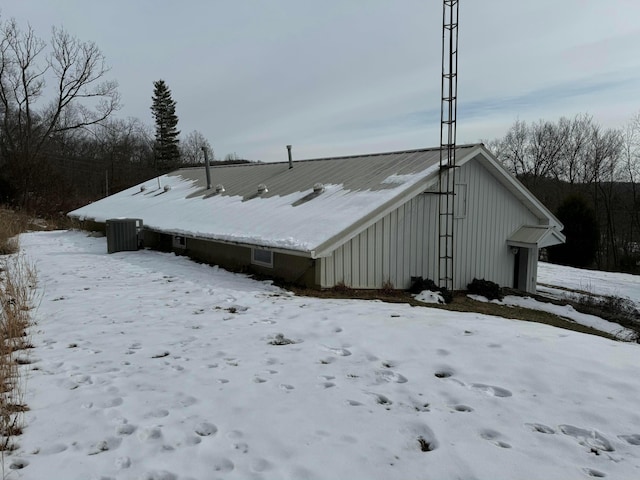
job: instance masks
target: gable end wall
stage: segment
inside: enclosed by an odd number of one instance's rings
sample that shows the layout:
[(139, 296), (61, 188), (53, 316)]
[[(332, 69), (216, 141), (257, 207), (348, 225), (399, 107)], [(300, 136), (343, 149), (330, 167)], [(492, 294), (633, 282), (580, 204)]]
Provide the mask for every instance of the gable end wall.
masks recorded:
[[(399, 289), (409, 289), (412, 277), (419, 276), (437, 281), (438, 239), (437, 225), (438, 211), (438, 194), (427, 193), (418, 195), (388, 214), (361, 233), (334, 250), (330, 256), (320, 259), (320, 287), (329, 288), (340, 283), (353, 288), (381, 288), (387, 284)], [(480, 164), (478, 160), (472, 159), (457, 171), (456, 183), (467, 185), (466, 216), (455, 219), (454, 231), (455, 247), (454, 265), (456, 272), (454, 289), (465, 289), (467, 284), (475, 277), (493, 281), (503, 286), (512, 286), (514, 263), (514, 257), (506, 243), (506, 239), (519, 227), (526, 224), (538, 224), (537, 218)], [(534, 267), (531, 274), (535, 276)]]

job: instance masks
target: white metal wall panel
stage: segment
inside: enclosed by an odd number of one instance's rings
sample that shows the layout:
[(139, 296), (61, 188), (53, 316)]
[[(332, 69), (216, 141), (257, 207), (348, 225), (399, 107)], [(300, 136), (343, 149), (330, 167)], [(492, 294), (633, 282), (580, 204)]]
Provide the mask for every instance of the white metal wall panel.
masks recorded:
[(322, 276), (320, 284), (324, 287), (330, 287), (341, 282), (354, 288), (380, 288), (389, 281), (395, 288), (409, 288), (411, 276), (422, 276), (426, 278), (434, 278), (437, 273), (434, 269), (437, 261), (437, 239), (436, 230), (437, 198), (432, 194), (423, 194), (413, 199), (384, 217), (354, 238), (334, 251), (330, 257), (320, 259)]
[(505, 188), (475, 159), (464, 165), (457, 173), (456, 183), (467, 184), (467, 217), (455, 221), (454, 230), (455, 252), (454, 257), (456, 289), (464, 289), (473, 278), (483, 278), (505, 286), (511, 286), (513, 281), (514, 257), (506, 243), (506, 239), (518, 228), (524, 224), (538, 224), (537, 218)]
[[(395, 288), (409, 288), (411, 277), (419, 276), (437, 280), (438, 244), (437, 220), (438, 216), (438, 195), (431, 193), (419, 195), (384, 217), (354, 238), (335, 250), (330, 257), (322, 258), (322, 287), (330, 287), (341, 282), (354, 288), (380, 288), (387, 282), (391, 282)], [(466, 185), (466, 216), (455, 219), (454, 230), (455, 254), (454, 258), (455, 278), (455, 289), (464, 289), (474, 278), (482, 278), (510, 287), (513, 281), (514, 257), (505, 241), (517, 228), (525, 224), (537, 224), (537, 218), (508, 191), (476, 160), (471, 160), (456, 172), (456, 183)], [(535, 268), (530, 264), (531, 270), (535, 276)]]

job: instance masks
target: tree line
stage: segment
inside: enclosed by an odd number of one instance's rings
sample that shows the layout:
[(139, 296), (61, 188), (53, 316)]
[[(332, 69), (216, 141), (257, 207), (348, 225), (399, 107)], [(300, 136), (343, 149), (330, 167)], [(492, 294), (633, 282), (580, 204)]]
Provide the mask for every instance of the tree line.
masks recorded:
[[(535, 194), (552, 211), (565, 219), (567, 240), (566, 253), (573, 249), (572, 260), (563, 260), (567, 264), (640, 273), (640, 113), (622, 128), (604, 128), (589, 115), (581, 114), (571, 118), (563, 117), (556, 121), (542, 120), (530, 123), (518, 120), (510, 127), (505, 136), (486, 142), (487, 146), (507, 168)], [(595, 242), (589, 241), (593, 251), (576, 254), (580, 242), (595, 236)], [(595, 234), (586, 231), (592, 215)]]
[[(181, 137), (177, 125), (176, 103), (167, 84), (162, 79), (154, 82), (150, 106), (155, 128), (136, 118), (121, 119), (115, 116), (121, 105), (117, 81), (108, 78), (109, 70), (104, 55), (95, 43), (80, 40), (61, 28), (54, 28), (48, 42), (40, 38), (32, 28), (21, 29), (15, 20), (0, 21), (0, 202), (45, 214), (61, 213), (181, 166), (198, 164), (204, 161), (203, 148), (207, 151), (209, 160), (214, 160), (214, 152), (202, 132), (193, 131)], [(233, 153), (226, 160), (237, 159)]]

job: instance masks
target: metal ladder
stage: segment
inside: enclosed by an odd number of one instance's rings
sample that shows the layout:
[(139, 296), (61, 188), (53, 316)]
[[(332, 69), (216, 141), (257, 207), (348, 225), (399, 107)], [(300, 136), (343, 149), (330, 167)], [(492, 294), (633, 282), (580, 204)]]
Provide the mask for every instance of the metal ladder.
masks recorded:
[(439, 209), (438, 220), (439, 241), (438, 250), (438, 268), (439, 286), (444, 287), (451, 291), (454, 287), (454, 205), (455, 199), (456, 139), (457, 93), (458, 41), (458, 24), (459, 0), (443, 0), (442, 80), (441, 91), (441, 118), (440, 141)]

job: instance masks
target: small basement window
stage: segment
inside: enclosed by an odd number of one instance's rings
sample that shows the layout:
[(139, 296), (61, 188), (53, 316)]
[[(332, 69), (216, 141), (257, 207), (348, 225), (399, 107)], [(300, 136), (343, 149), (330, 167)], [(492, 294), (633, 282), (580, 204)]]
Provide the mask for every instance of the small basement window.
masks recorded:
[(173, 248), (180, 249), (186, 249), (186, 237), (177, 235), (174, 235), (172, 244)]
[(254, 248), (252, 251), (252, 258), (251, 263), (262, 266), (273, 268), (273, 252), (269, 250), (262, 249), (258, 249)]

